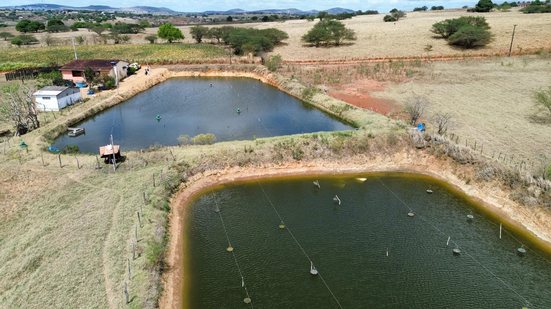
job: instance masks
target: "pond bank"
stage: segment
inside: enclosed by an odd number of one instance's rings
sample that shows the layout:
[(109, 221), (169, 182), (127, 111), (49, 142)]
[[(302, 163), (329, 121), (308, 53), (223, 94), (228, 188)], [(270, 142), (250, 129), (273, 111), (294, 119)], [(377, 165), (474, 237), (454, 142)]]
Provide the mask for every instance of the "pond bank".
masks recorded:
[(495, 182), (478, 182), (470, 181), (475, 169), (467, 165), (459, 165), (447, 160), (438, 159), (423, 152), (404, 150), (389, 156), (379, 155), (375, 157), (355, 156), (339, 162), (319, 160), (288, 163), (279, 165), (267, 164), (263, 166), (242, 168), (234, 167), (223, 170), (210, 171), (193, 176), (181, 188), (172, 201), (168, 250), (166, 259), (170, 270), (164, 275), (165, 291), (161, 301), (161, 308), (182, 308), (182, 287), (185, 271), (183, 267), (183, 254), (182, 225), (185, 220), (184, 209), (203, 193), (217, 188), (228, 183), (251, 181), (259, 179), (280, 178), (299, 176), (334, 175), (351, 175), (363, 173), (386, 173), (391, 172), (421, 174), (434, 178), (448, 184), (450, 188), (466, 195), (478, 205), (480, 209), (494, 219), (503, 223), (506, 228), (522, 235), (527, 241), (545, 251), (551, 254), (551, 213), (547, 210), (525, 207), (511, 200), (507, 189)]
[(45, 148), (53, 140), (73, 125), (97, 114), (98, 113), (125, 101), (138, 94), (148, 89), (171, 78), (180, 77), (225, 77), (248, 78), (258, 80), (290, 95), (304, 101), (317, 108), (345, 122), (357, 127), (368, 126), (374, 132), (386, 129), (391, 121), (390, 119), (373, 112), (356, 108), (346, 103), (331, 97), (326, 94), (316, 90), (306, 99), (303, 94), (305, 87), (296, 81), (287, 79), (269, 71), (263, 67), (251, 65), (221, 66), (176, 66), (160, 67), (151, 69), (149, 75), (145, 75), (142, 70), (122, 81), (118, 89), (103, 92), (90, 99), (90, 101), (76, 105), (69, 112), (69, 116), (60, 118), (37, 130), (41, 138), (35, 141), (40, 148)]

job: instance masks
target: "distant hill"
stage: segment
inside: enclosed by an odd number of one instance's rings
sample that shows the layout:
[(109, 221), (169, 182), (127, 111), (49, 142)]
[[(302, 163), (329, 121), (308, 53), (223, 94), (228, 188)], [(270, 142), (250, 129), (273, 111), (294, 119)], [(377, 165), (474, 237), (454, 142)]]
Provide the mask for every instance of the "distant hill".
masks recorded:
[[(4, 9), (15, 9), (36, 10), (40, 11), (49, 10), (84, 10), (93, 11), (116, 12), (127, 12), (137, 14), (173, 15), (188, 13), (192, 12), (179, 12), (163, 7), (140, 6), (121, 8), (115, 8), (110, 6), (98, 5), (92, 5), (84, 7), (75, 7), (66, 5), (48, 4), (27, 4), (29, 5), (7, 6), (0, 7)], [(294, 8), (282, 9), (266, 9), (246, 11), (242, 9), (237, 8), (223, 11), (216, 11), (194, 12), (192, 13), (211, 15), (232, 15), (255, 14), (281, 14), (304, 15), (314, 15), (320, 12), (317, 10), (313, 10), (305, 11)], [(344, 8), (336, 7), (323, 11), (325, 11), (331, 14), (352, 13), (356, 11)]]

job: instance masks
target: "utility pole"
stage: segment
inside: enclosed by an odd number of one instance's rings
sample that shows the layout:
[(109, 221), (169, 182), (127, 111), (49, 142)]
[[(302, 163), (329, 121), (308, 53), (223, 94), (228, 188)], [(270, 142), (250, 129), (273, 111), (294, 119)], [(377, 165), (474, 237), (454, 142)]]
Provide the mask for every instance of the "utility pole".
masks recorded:
[(511, 57), (512, 50), (514, 37), (515, 35), (515, 30), (517, 25), (515, 23), (513, 30), (511, 40), (508, 56)]

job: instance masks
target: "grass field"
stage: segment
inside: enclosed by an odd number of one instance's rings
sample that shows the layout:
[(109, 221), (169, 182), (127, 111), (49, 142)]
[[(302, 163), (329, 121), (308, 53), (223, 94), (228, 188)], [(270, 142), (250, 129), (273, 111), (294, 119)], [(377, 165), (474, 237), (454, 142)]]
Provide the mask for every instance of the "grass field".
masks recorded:
[(544, 112), (538, 112), (533, 98), (534, 92), (551, 85), (551, 58), (531, 57), (499, 58), (488, 60), (476, 60), (445, 62), (435, 62), (423, 65), (420, 74), (403, 83), (388, 83), (383, 91), (371, 93), (376, 97), (393, 100), (403, 106), (413, 96), (425, 97), (429, 103), (425, 118), (428, 123), (432, 123), (431, 117), (436, 113), (449, 112), (454, 117), (450, 132), (460, 136), (460, 143), (467, 143), (472, 147), (477, 140), (479, 150), (483, 143), (484, 151), (497, 157), (500, 152), (507, 155), (509, 160), (513, 154), (517, 161), (523, 158), (535, 162), (536, 166), (543, 162), (551, 161), (551, 118)]
[[(177, 63), (200, 63), (215, 59), (223, 59), (228, 54), (223, 49), (213, 45), (207, 44), (198, 45), (196, 44), (146, 44), (138, 45), (134, 44), (120, 45), (88, 45), (78, 46), (78, 55), (79, 59), (95, 59), (99, 58), (110, 59), (124, 59), (131, 62), (164, 64)], [(59, 46), (57, 47), (23, 48), (11, 48), (3, 50), (0, 54), (0, 71), (6, 71), (19, 68), (47, 66), (53, 64), (62, 65), (74, 59), (74, 53), (72, 47), (68, 46)]]

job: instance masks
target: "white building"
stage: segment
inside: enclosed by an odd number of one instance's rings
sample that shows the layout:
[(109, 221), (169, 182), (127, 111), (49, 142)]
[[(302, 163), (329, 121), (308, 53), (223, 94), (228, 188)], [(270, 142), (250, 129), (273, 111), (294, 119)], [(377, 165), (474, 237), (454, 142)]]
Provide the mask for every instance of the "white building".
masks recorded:
[(71, 105), (81, 100), (81, 94), (79, 89), (75, 88), (55, 86), (47, 86), (34, 93), (33, 95), (35, 99), (36, 108), (40, 111), (58, 111), (68, 105)]

